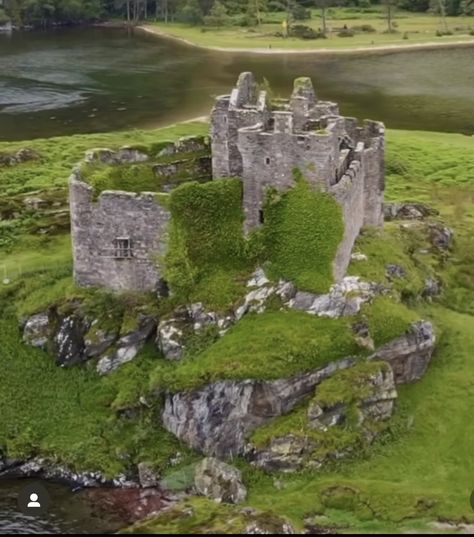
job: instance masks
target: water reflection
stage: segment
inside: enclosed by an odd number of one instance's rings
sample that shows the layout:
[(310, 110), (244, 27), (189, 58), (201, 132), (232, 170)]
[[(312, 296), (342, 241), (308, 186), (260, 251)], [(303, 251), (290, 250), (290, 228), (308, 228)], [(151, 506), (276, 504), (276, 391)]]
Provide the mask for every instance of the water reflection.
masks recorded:
[(60, 30), (48, 33), (14, 34), (10, 37), (0, 35), (0, 139), (17, 139), (83, 132), (93, 132), (163, 124), (207, 113), (215, 95), (228, 91), (240, 71), (251, 70), (270, 81), (275, 94), (285, 95), (290, 91), (292, 79), (303, 74), (312, 75), (321, 98), (339, 101), (344, 114), (361, 118), (370, 117), (384, 120), (389, 127), (474, 133), (474, 48), (409, 52), (385, 55), (320, 57), (313, 55), (260, 55), (210, 52), (192, 48), (141, 34), (128, 35), (125, 31), (95, 28), (90, 29)]

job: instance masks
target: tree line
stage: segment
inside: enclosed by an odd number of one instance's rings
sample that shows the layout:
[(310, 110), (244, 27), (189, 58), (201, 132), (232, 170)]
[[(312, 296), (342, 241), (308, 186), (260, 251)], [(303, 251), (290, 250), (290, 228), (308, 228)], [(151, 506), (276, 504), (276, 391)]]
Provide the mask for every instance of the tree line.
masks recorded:
[(113, 18), (125, 19), (131, 24), (150, 19), (168, 22), (178, 21), (196, 25), (221, 26), (228, 24), (238, 24), (242, 26), (259, 25), (265, 16), (274, 12), (286, 12), (288, 20), (303, 20), (309, 18), (311, 8), (320, 9), (324, 26), (327, 10), (336, 7), (349, 7), (368, 9), (378, 4), (385, 4), (388, 15), (396, 7), (414, 12), (434, 12), (443, 16), (474, 15), (474, 0), (0, 0), (0, 20), (6, 18), (12, 20), (16, 26), (47, 26), (57, 24), (73, 24)]

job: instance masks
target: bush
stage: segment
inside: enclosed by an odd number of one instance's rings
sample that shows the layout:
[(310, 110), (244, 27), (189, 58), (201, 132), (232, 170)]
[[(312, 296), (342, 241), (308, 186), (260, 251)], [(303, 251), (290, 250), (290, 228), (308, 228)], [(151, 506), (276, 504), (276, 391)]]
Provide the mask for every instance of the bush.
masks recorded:
[(352, 29), (347, 28), (343, 28), (342, 30), (337, 33), (338, 37), (352, 37), (356, 34), (355, 33)]
[(437, 30), (435, 35), (438, 37), (449, 36), (453, 35), (453, 32), (448, 30), (448, 31)]
[(322, 38), (326, 38), (325, 34), (319, 31), (319, 32), (308, 26), (304, 25), (292, 25), (290, 32), (290, 36), (308, 40)]
[(352, 26), (351, 30), (367, 33), (372, 33), (376, 32), (376, 29), (372, 26), (369, 24), (361, 24), (363, 25)]

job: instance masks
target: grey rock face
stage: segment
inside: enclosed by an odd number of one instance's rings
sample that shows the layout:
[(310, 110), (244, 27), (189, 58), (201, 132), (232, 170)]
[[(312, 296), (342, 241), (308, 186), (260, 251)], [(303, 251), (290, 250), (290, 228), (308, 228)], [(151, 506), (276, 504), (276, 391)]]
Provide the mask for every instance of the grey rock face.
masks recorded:
[(435, 297), (440, 295), (442, 291), (442, 283), (438, 279), (432, 278), (428, 278), (425, 282), (425, 286), (423, 290), (422, 295), (424, 298), (431, 299)]
[[(394, 376), (391, 369), (380, 368), (382, 369), (368, 377), (366, 383), (366, 388), (370, 395), (366, 397), (362, 397), (354, 402), (357, 410), (357, 426), (362, 428), (367, 419), (378, 421), (384, 421), (388, 419), (392, 416), (395, 401), (397, 397), (397, 392), (395, 388)], [(346, 423), (348, 416), (349, 406), (346, 404), (338, 404), (331, 406), (322, 406), (317, 403), (311, 403), (308, 409), (308, 416), (309, 426), (314, 429), (322, 431), (328, 430), (328, 428)]]
[(425, 373), (430, 362), (435, 348), (436, 337), (433, 325), (427, 321), (422, 321), (414, 323), (408, 333), (381, 347), (376, 352), (371, 358), (388, 362), (392, 367), (396, 384), (402, 384), (414, 382), (422, 378)]
[(59, 330), (55, 336), (54, 343), (56, 350), (56, 361), (58, 365), (65, 366), (71, 366), (80, 363), (85, 360), (84, 351), (85, 344), (84, 341), (84, 336), (88, 328), (87, 323), (80, 317), (75, 315), (71, 315), (64, 318), (61, 322)]
[(150, 463), (144, 462), (140, 462), (137, 467), (138, 471), (139, 481), (141, 488), (151, 488), (159, 486), (159, 481), (160, 477), (153, 469)]
[(332, 286), (328, 294), (318, 295), (306, 292), (297, 292), (295, 296), (288, 302), (288, 307), (323, 317), (336, 318), (355, 315), (360, 311), (362, 305), (370, 301), (376, 296), (385, 292), (384, 288), (377, 284), (362, 281), (358, 276), (347, 276), (340, 282)]
[[(327, 406), (314, 399), (310, 404), (307, 411), (307, 428), (317, 430), (324, 436), (333, 427), (349, 427), (368, 443), (372, 442), (376, 435), (376, 429), (369, 426), (373, 423), (388, 420), (392, 415), (397, 394), (391, 369), (382, 363), (380, 369), (368, 374), (364, 382), (364, 390), (360, 393), (355, 392), (354, 399), (350, 401), (338, 403)], [(355, 442), (342, 447), (330, 449), (325, 448), (318, 453), (319, 442), (307, 434), (289, 434), (271, 439), (267, 447), (258, 449), (253, 447), (248, 451), (247, 456), (252, 464), (267, 471), (280, 471), (288, 473), (304, 469), (318, 469), (329, 459), (341, 459), (352, 453), (357, 446), (357, 436)], [(359, 384), (355, 389), (360, 389)]]
[(214, 458), (206, 458), (196, 467), (195, 478), (195, 487), (198, 493), (219, 502), (231, 503), (236, 504), (243, 502), (247, 496), (247, 491), (242, 482), (241, 472), (235, 468)]
[(167, 395), (162, 416), (162, 421), (165, 428), (193, 448), (203, 453), (221, 458), (232, 457), (243, 453), (248, 435), (255, 429), (275, 417), (288, 413), (307, 396), (313, 392), (315, 386), (339, 370), (351, 367), (355, 362), (349, 358), (331, 364), (319, 370), (287, 379), (272, 381), (247, 380), (243, 381), (221, 381), (197, 390)]
[(289, 434), (287, 435), (273, 438), (270, 443), (267, 449), (257, 450), (250, 452), (248, 456), (252, 464), (269, 472), (278, 472), (291, 473), (302, 469), (303, 467), (308, 469), (312, 468), (315, 469), (320, 467), (322, 463), (318, 461), (309, 459), (309, 456), (317, 447), (315, 442), (306, 436), (300, 436)]
[(189, 306), (180, 307), (176, 309), (171, 317), (163, 320), (159, 323), (157, 332), (156, 343), (160, 351), (164, 357), (170, 360), (178, 360), (182, 358), (185, 352), (188, 340), (193, 334), (197, 334), (207, 328), (212, 327), (216, 327), (217, 335), (223, 335), (227, 330), (235, 321), (234, 315), (230, 313), (222, 315), (205, 309), (202, 303), (196, 303)]
[(96, 326), (96, 321), (93, 321), (90, 328), (84, 337), (84, 353), (87, 358), (94, 358), (98, 357), (107, 351), (116, 341), (119, 336), (115, 333), (108, 333)]
[(389, 279), (393, 280), (394, 279), (398, 279), (406, 277), (406, 272), (404, 268), (399, 265), (395, 264), (388, 264), (386, 268), (387, 275)]
[(419, 203), (386, 203), (384, 206), (384, 219), (387, 221), (401, 219), (414, 220), (420, 220), (430, 216), (434, 216), (440, 213), (426, 205)]
[(23, 341), (27, 344), (39, 348), (46, 349), (51, 333), (52, 329), (48, 313), (44, 312), (31, 316), (26, 322), (23, 333)]
[(134, 359), (147, 341), (152, 335), (156, 328), (156, 321), (152, 318), (146, 317), (141, 320), (139, 329), (119, 339), (117, 345), (117, 349), (108, 355), (100, 359), (97, 365), (97, 371), (101, 374), (106, 374), (114, 371), (124, 364)]
[(450, 250), (452, 248), (454, 237), (454, 233), (452, 229), (441, 224), (429, 224), (429, 230), (430, 240), (433, 245), (439, 250), (444, 251)]

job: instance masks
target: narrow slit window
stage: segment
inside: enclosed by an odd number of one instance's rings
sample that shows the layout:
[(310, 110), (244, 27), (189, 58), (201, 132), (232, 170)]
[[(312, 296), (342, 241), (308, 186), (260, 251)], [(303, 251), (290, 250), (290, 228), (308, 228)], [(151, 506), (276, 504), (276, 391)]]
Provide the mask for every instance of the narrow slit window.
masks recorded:
[(115, 239), (115, 258), (121, 259), (133, 257), (132, 244), (130, 239), (125, 237), (122, 237)]
[(260, 224), (264, 224), (264, 212), (261, 208), (259, 211), (259, 222)]
[(272, 162), (271, 161), (270, 157), (265, 157), (265, 164), (268, 165)]

